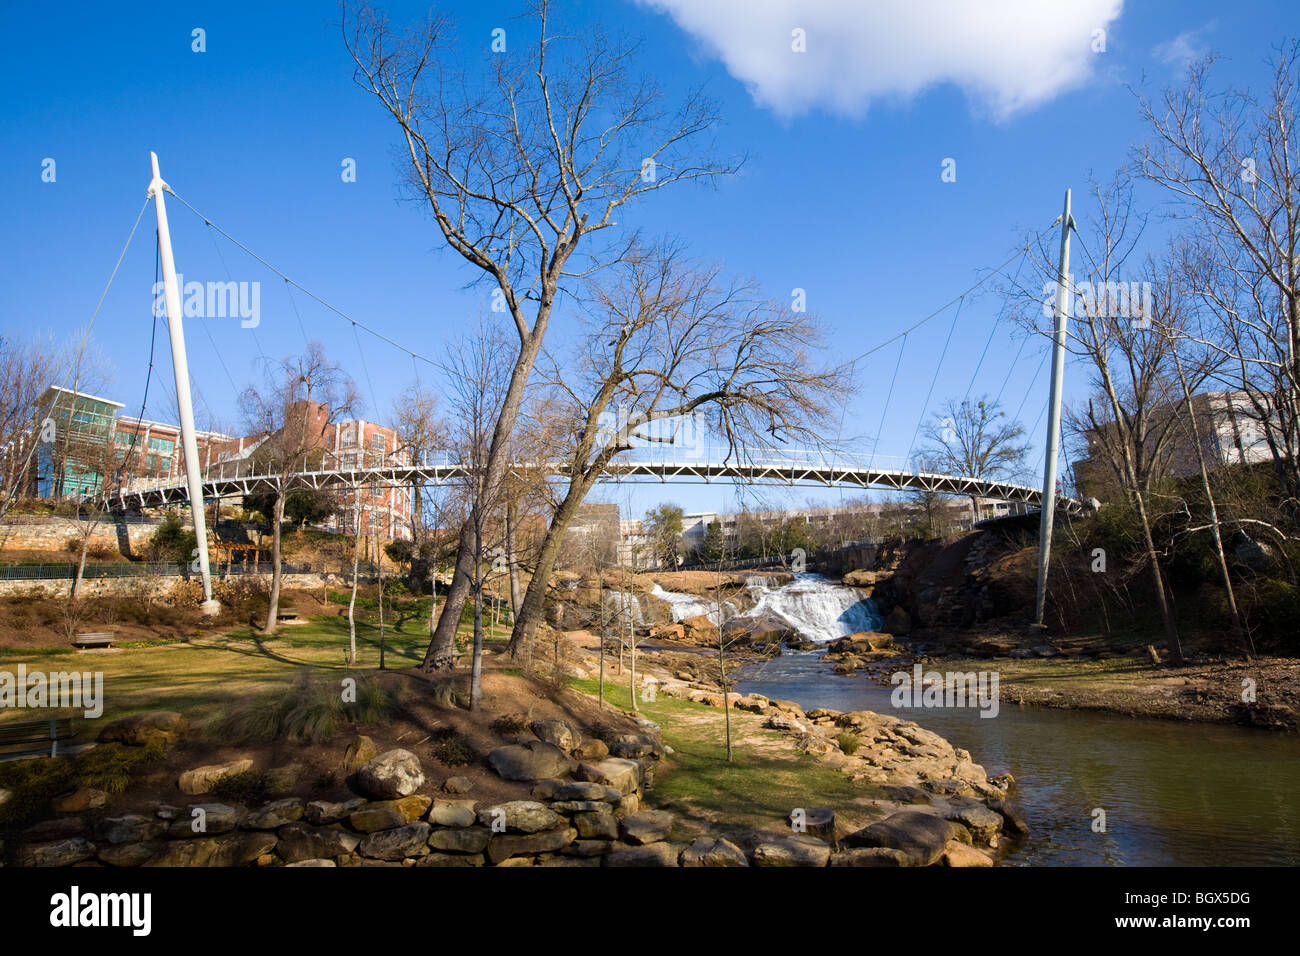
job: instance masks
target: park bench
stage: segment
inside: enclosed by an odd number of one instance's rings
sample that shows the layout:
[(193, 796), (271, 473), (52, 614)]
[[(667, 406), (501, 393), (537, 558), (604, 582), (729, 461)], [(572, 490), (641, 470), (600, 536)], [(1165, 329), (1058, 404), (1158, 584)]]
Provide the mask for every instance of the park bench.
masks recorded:
[(76, 635), (72, 643), (74, 647), (81, 648), (111, 647), (115, 639), (113, 634), (108, 632), (93, 632)]
[(51, 757), (57, 756), (59, 741), (72, 739), (72, 717), (61, 717), (30, 721), (7, 722), (0, 724), (0, 759), (41, 754), (48, 750)]

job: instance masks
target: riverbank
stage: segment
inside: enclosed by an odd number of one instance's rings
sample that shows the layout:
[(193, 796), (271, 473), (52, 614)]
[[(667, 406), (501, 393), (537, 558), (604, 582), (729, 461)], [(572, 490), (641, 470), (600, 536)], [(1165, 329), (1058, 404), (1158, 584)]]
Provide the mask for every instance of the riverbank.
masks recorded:
[[(969, 672), (997, 672), (1000, 698), (1003, 704), (1095, 711), (1123, 716), (1238, 725), (1293, 732), (1300, 729), (1300, 660), (1262, 655), (1249, 661), (1194, 657), (1186, 666), (1153, 665), (1147, 655), (1129, 654), (1092, 657), (1077, 656), (1050, 645), (1042, 647), (1043, 656), (1013, 658), (927, 651), (933, 642), (919, 639), (896, 639), (904, 654), (894, 659), (866, 663), (860, 670), (865, 678), (887, 686), (892, 674), (920, 662), (929, 670)], [(827, 664), (833, 667), (839, 656), (828, 653)]]
[[(626, 711), (632, 705), (629, 684), (638, 688), (637, 708), (658, 726), (670, 752), (646, 797), (650, 805), (673, 812), (687, 830), (699, 826), (751, 849), (758, 840), (783, 842), (816, 819), (821, 838), (836, 848), (829, 865), (909, 865), (990, 866), (1021, 843), (1029, 828), (1011, 800), (1015, 781), (1008, 773), (991, 778), (970, 752), (908, 718), (880, 709), (842, 711), (732, 690), (724, 703), (716, 659), (693, 648), (661, 646), (638, 651), (635, 679), (628, 660), (605, 659), (605, 699)], [(597, 693), (599, 641), (585, 631), (568, 633), (588, 676), (578, 684), (588, 695)], [(743, 652), (728, 658), (728, 676), (772, 662), (771, 656)], [(725, 759), (728, 731), (735, 759)]]

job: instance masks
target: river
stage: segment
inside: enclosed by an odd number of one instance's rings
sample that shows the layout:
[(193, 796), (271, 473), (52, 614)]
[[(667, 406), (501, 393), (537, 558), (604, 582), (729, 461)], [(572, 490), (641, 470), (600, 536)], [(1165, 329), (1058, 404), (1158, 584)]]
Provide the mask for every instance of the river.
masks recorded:
[[(991, 775), (1009, 771), (1018, 782), (1014, 796), (1033, 832), (1005, 858), (1008, 865), (1299, 865), (1300, 854), (1300, 740), (1296, 736), (1252, 729), (1002, 704), (995, 718), (981, 718), (977, 709), (893, 708), (888, 687), (877, 685), (864, 675), (834, 675), (819, 650), (789, 653), (739, 672), (738, 691), (796, 701), (800, 706), (901, 713), (968, 751)], [(791, 585), (788, 599), (773, 590), (766, 604), (797, 624), (797, 605), (811, 592), (832, 593), (813, 602), (820, 609), (804, 632), (821, 642), (861, 629), (862, 620), (880, 620), (871, 602), (850, 602), (836, 634), (822, 612), (832, 603), (843, 607), (851, 590), (805, 575)], [(1094, 831), (1097, 809), (1105, 810), (1105, 832)]]

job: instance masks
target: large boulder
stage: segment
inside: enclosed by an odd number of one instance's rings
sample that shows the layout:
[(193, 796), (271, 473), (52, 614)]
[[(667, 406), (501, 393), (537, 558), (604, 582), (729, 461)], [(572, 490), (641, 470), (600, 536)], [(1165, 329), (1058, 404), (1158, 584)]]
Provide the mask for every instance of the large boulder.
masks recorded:
[(300, 862), (312, 859), (333, 858), (354, 852), (361, 840), (360, 836), (338, 827), (315, 828), (297, 822), (281, 828), (277, 833), (279, 839), (278, 854), (287, 862)]
[(887, 576), (888, 572), (880, 572), (864, 569), (856, 569), (843, 575), (842, 584), (849, 587), (870, 587), (875, 585), (883, 573)]
[(581, 738), (577, 733), (567, 722), (557, 719), (544, 719), (533, 721), (530, 726), (533, 733), (541, 740), (550, 744), (567, 753), (571, 752), (579, 745)]
[(427, 823), (419, 822), (391, 829), (374, 832), (363, 838), (358, 846), (357, 851), (362, 856), (374, 859), (395, 861), (411, 857), (423, 856), (429, 852), (427, 844), (430, 834), (430, 828)]
[(994, 861), (987, 853), (959, 841), (951, 841), (946, 847), (942, 859), (943, 864), (950, 867), (991, 867)]
[(100, 742), (117, 742), (133, 746), (142, 746), (154, 740), (166, 745), (174, 742), (186, 733), (189, 727), (187, 719), (179, 713), (170, 711), (153, 711), (120, 718), (110, 722), (100, 729), (96, 739)]
[(832, 854), (830, 858), (830, 867), (901, 867), (909, 864), (909, 857), (903, 852), (897, 849), (878, 847), (859, 847)]
[(627, 842), (636, 845), (643, 845), (667, 840), (674, 821), (671, 814), (663, 811), (644, 811), (624, 817), (620, 824), (621, 837)]
[(369, 736), (363, 735), (357, 735), (349, 744), (344, 753), (342, 767), (344, 778), (350, 776), (379, 754), (377, 746)]
[(577, 781), (564, 784), (556, 789), (552, 795), (554, 800), (560, 801), (617, 802), (622, 793), (601, 783), (589, 781)]
[(199, 795), (210, 792), (222, 779), (250, 771), (254, 763), (251, 758), (243, 758), (222, 764), (202, 766), (184, 772), (179, 776), (178, 785), (180, 790), (189, 795)]
[(613, 840), (619, 836), (619, 822), (609, 805), (596, 803), (592, 806), (605, 809), (584, 810), (573, 813), (572, 821), (580, 838), (587, 839)]
[(718, 634), (717, 625), (706, 615), (699, 615), (685, 619), (680, 622), (684, 632), (684, 639), (696, 643), (716, 644)]
[(504, 803), (480, 810), (478, 814), (479, 823), (493, 832), (534, 833), (555, 828), (563, 822), (559, 815), (542, 803), (534, 801), (517, 800)]
[(494, 834), (491, 838), (486, 850), (489, 863), (496, 865), (513, 857), (557, 851), (563, 849), (575, 840), (578, 833), (573, 827), (569, 827), (524, 834)]
[(249, 864), (277, 847), (277, 838), (275, 834), (263, 832), (240, 832), (224, 836), (172, 841), (165, 844), (155, 856), (142, 865), (152, 867), (187, 867), (204, 866), (227, 867)]
[(343, 820), (366, 803), (365, 798), (354, 798), (347, 801), (340, 802), (320, 801), (310, 801), (305, 808), (305, 816), (308, 822), (317, 825), (325, 825)]
[(906, 855), (909, 865), (926, 866), (938, 862), (949, 842), (959, 838), (963, 831), (960, 826), (933, 814), (918, 810), (901, 810), (844, 838), (843, 843), (849, 847), (881, 847), (899, 850)]
[(18, 862), (21, 867), (60, 867), (73, 865), (87, 859), (95, 854), (95, 846), (81, 836), (67, 839), (28, 845), (21, 847), (18, 854)]
[(680, 855), (680, 864), (684, 867), (748, 867), (749, 863), (744, 854), (736, 845), (724, 839), (708, 837), (699, 837)]
[(468, 827), (473, 825), (476, 820), (475, 803), (474, 799), (451, 799), (441, 798), (434, 800), (428, 815), (429, 822), (434, 825), (453, 827)]
[(158, 853), (163, 845), (159, 840), (137, 843), (107, 844), (99, 846), (96, 859), (109, 866), (118, 867), (136, 867), (142, 865)]
[(139, 843), (151, 840), (161, 835), (166, 828), (166, 824), (155, 817), (149, 817), (133, 814), (103, 818), (94, 825), (94, 832), (97, 839), (113, 844)]
[(430, 806), (431, 799), (425, 795), (415, 794), (396, 800), (378, 801), (365, 804), (350, 815), (349, 821), (354, 830), (365, 833), (399, 827), (419, 821)]
[(603, 857), (603, 865), (613, 867), (677, 867), (683, 845), (663, 842), (640, 846), (617, 846)]
[(835, 841), (836, 821), (834, 809), (827, 807), (818, 808), (801, 808), (791, 814), (792, 823), (803, 828), (799, 831), (824, 841), (833, 843)]
[(774, 834), (766, 833), (760, 835), (755, 841), (751, 857), (754, 866), (778, 866), (821, 867), (826, 866), (830, 855), (830, 847), (824, 842), (806, 834)]
[(219, 803), (205, 803), (189, 807), (170, 824), (166, 835), (172, 838), (188, 838), (198, 836), (213, 836), (233, 832), (243, 821), (246, 812), (241, 808)]
[(368, 797), (378, 800), (389, 800), (411, 795), (425, 782), (419, 758), (415, 754), (403, 749), (394, 749), (371, 759), (358, 768), (349, 783), (359, 792)]
[(947, 819), (961, 824), (969, 830), (975, 841), (987, 845), (996, 845), (997, 836), (1003, 825), (1003, 816), (984, 806), (973, 805), (952, 811), (947, 815)]
[(481, 827), (465, 827), (455, 828), (433, 829), (428, 838), (428, 845), (434, 850), (443, 852), (465, 854), (482, 854), (492, 836), (490, 831)]
[(638, 761), (621, 758), (610, 758), (593, 764), (582, 764), (579, 768), (579, 776), (586, 780), (600, 783), (615, 789), (621, 794), (629, 794), (638, 790), (641, 786), (643, 767)]
[(533, 781), (556, 777), (567, 776), (571, 770), (571, 765), (564, 752), (554, 745), (541, 740), (503, 746), (488, 753), (487, 760), (492, 769), (505, 780), (520, 781)]
[(296, 797), (291, 797), (269, 803), (251, 812), (242, 824), (249, 829), (275, 829), (302, 818), (304, 811), (303, 799)]
[(657, 737), (647, 734), (623, 734), (615, 737), (609, 742), (609, 752), (616, 757), (633, 759), (649, 757), (659, 759), (665, 755), (664, 747)]
[[(724, 625), (724, 635), (729, 645), (740, 646), (748, 644), (777, 644), (798, 638), (798, 632), (787, 623), (776, 617), (764, 614), (757, 617), (733, 618)], [(709, 624), (713, 629), (714, 640), (716, 641), (716, 625)]]

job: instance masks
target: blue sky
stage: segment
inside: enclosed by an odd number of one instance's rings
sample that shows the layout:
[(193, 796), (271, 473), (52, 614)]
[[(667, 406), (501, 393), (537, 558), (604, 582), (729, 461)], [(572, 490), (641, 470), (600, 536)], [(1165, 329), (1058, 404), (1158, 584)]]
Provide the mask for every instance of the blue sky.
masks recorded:
[[(824, 2), (795, 5), (753, 0), (753, 24), (796, 22), (809, 7), (808, 56), (834, 79), (786, 82), (748, 49), (732, 1), (562, 2), (561, 14), (578, 27), (594, 21), (644, 39), (642, 66), (672, 92), (703, 84), (726, 119), (717, 146), (751, 156), (742, 173), (709, 190), (684, 186), (629, 210), (623, 220), (650, 233), (672, 232), (704, 255), (786, 297), (797, 286), (831, 331), (829, 359), (853, 357), (928, 314), (1013, 253), (1024, 232), (1051, 224), (1070, 185), (1083, 223), (1089, 173), (1106, 180), (1143, 134), (1128, 85), (1176, 82), (1183, 53), (1212, 49), (1224, 56), (1220, 79), (1244, 85), (1264, 83), (1270, 47), (1298, 26), (1293, 3), (1127, 2), (1102, 16), (1107, 49), (1083, 63), (1075, 54), (1088, 35), (1069, 41), (1075, 75), (1055, 90), (1050, 57), (1039, 84), (1027, 80), (1040, 31), (1053, 43), (1050, 24), (1004, 41), (1010, 27), (973, 43), (964, 28), (937, 15), (900, 24), (894, 38), (846, 13), (842, 30)], [(213, 221), (315, 293), (408, 346), (435, 357), (488, 295), (443, 241), (421, 207), (397, 201), (396, 127), (373, 99), (354, 86), (334, 3), (63, 4), (8, 3), (1, 14), (0, 230), (3, 332), (69, 335), (87, 322), (146, 192), (149, 150), (158, 151), (165, 180)], [(262, 282), (261, 322), (251, 331), (234, 319), (191, 320), (186, 331), (202, 424), (240, 429), (235, 391), (258, 377), (259, 349), (275, 358), (303, 349), (301, 325), (354, 373), (373, 418), (385, 418), (394, 395), (416, 375), (410, 357), (363, 335), (359, 354), (349, 325), (298, 293), (292, 303), (281, 281), (172, 202), (170, 212), (177, 267), (188, 279)], [(96, 324), (93, 336), (116, 371), (108, 396), (138, 409), (148, 361), (154, 264), (153, 219), (149, 210)], [(949, 312), (912, 337), (880, 439), (879, 454), (902, 456), (909, 448), (949, 325)], [(1041, 444), (1047, 371), (1033, 384), (1041, 344), (1030, 342), (1012, 367), (1020, 342), (1003, 323), (981, 367), (974, 391), (996, 393), (1007, 379), (1003, 400), (1013, 413), (1027, 395), (1021, 418)], [(990, 295), (966, 301), (931, 402), (966, 391), (1000, 304)], [(842, 433), (873, 439), (897, 352), (890, 348), (860, 368), (861, 390), (846, 415)], [(443, 4), (459, 20), (466, 62), (484, 64), (493, 27), (514, 28), (520, 3)], [(683, 486), (607, 493), (638, 510), (668, 498), (692, 510), (729, 507), (732, 489)], [(166, 342), (160, 339), (147, 416), (169, 418), (171, 367)], [(426, 3), (381, 3), (399, 23), (419, 19)], [(340, 179), (343, 158), (356, 159), (356, 182)], [(956, 182), (941, 181), (941, 163), (956, 159)], [(206, 30), (206, 52), (191, 51), (195, 27)], [(55, 160), (55, 182), (41, 180), (45, 159)], [(1101, 12), (1120, 0), (1080, 0)], [(855, 49), (856, 28), (878, 45)], [(558, 346), (568, 328), (562, 315), (553, 332)], [(1076, 4), (1036, 4), (1066, 14)]]

